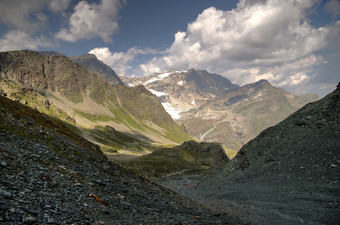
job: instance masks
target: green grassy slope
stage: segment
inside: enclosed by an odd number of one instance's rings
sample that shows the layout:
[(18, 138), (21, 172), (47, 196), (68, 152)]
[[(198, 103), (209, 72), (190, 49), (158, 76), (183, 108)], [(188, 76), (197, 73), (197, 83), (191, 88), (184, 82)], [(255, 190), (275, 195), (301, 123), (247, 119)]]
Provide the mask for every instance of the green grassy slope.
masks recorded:
[[(68, 122), (85, 129), (84, 136), (100, 144), (107, 149), (123, 149), (137, 151), (145, 149), (137, 146), (142, 146), (144, 142), (157, 143), (179, 143), (192, 139), (179, 125), (172, 120), (158, 101), (157, 97), (153, 95), (143, 87), (129, 88), (119, 84), (114, 87), (103, 76), (88, 70), (83, 66), (73, 62), (65, 56), (50, 56), (42, 55), (36, 52), (26, 51), (0, 52), (0, 67), (1, 89), (3, 93), (8, 93), (8, 97), (22, 102), (42, 112)], [(105, 135), (107, 126), (119, 127), (109, 135)], [(136, 143), (134, 148), (131, 144), (126, 144), (122, 142), (130, 142), (129, 138), (133, 139), (132, 143)], [(140, 135), (147, 137), (143, 140), (136, 141)], [(121, 131), (129, 131), (124, 135)], [(116, 147), (111, 143), (116, 141)], [(55, 101), (59, 103), (57, 108)]]

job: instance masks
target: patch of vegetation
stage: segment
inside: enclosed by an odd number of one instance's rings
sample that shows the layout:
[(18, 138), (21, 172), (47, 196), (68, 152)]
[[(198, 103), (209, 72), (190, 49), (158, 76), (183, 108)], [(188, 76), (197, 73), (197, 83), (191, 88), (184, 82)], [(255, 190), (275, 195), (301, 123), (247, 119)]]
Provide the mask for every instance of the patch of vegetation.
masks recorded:
[[(27, 124), (32, 124), (35, 126), (39, 125), (46, 128), (65, 136), (74, 141), (85, 148), (93, 150), (94, 145), (80, 136), (75, 130), (77, 130), (73, 125), (65, 122), (57, 118), (54, 118), (40, 112), (29, 107), (23, 105), (17, 102), (15, 102), (7, 98), (0, 96), (0, 110), (10, 113), (15, 117), (17, 117), (19, 122), (23, 124), (23, 126), (27, 126)], [(29, 139), (40, 138), (35, 135), (31, 135), (28, 133), (21, 132), (20, 129), (11, 130), (10, 126), (5, 128), (8, 130), (16, 133), (20, 136), (25, 137), (31, 138)], [(74, 129), (70, 129), (71, 126)]]
[[(110, 106), (112, 107), (110, 107), (111, 112), (115, 115), (114, 121), (125, 125), (129, 128), (132, 129), (137, 129), (141, 131), (145, 131), (148, 130), (152, 132), (153, 133), (163, 136), (166, 138), (179, 144), (185, 141), (192, 140), (193, 138), (182, 129), (179, 125), (172, 121), (171, 123), (167, 123), (155, 124), (165, 129), (167, 133), (163, 134), (145, 123), (146, 122), (142, 122), (148, 119), (139, 118), (135, 119), (125, 110), (123, 108)], [(145, 118), (145, 114), (144, 112), (144, 116)]]
[(144, 131), (145, 129), (144, 127), (130, 116), (128, 112), (126, 112), (123, 108), (119, 107), (109, 106), (110, 111), (114, 114), (115, 117), (113, 119), (115, 122), (120, 123), (125, 125), (129, 128), (131, 129), (135, 128), (139, 130)]
[[(230, 160), (232, 159), (237, 155), (238, 151), (227, 147), (225, 146), (223, 146), (223, 150), (224, 149), (226, 154)], [(241, 148), (241, 145), (238, 144), (239, 148), (238, 146), (238, 149)]]
[(21, 103), (39, 111), (40, 112), (48, 115), (55, 118), (60, 119), (69, 123), (75, 124), (75, 120), (71, 117), (65, 112), (54, 105), (50, 103), (48, 99), (40, 94), (36, 91), (31, 88), (28, 88), (18, 83), (16, 83), (10, 80), (4, 79), (0, 79), (0, 90), (6, 93), (8, 98), (18, 101)]
[(181, 143), (186, 141), (193, 140), (193, 139), (189, 134), (185, 132), (183, 128), (182, 128), (178, 125), (175, 123), (174, 123), (164, 128), (167, 130), (166, 135), (165, 137), (177, 143)]
[[(133, 117), (138, 119), (140, 121), (150, 121), (159, 127), (164, 128), (167, 132), (165, 137), (175, 142), (180, 143), (191, 138), (181, 127), (174, 122), (170, 116), (166, 112), (160, 103), (156, 96), (151, 93), (143, 86), (138, 86), (133, 88), (129, 88), (119, 85), (116, 87), (118, 99), (119, 98), (123, 108), (130, 113)], [(150, 127), (146, 127), (150, 130)], [(156, 131), (151, 129), (152, 131), (154, 132)]]
[(127, 150), (133, 152), (149, 152), (155, 150), (156, 148), (155, 146), (132, 136), (131, 135), (120, 132), (109, 126), (95, 126), (94, 128), (89, 130), (91, 135), (101, 146), (102, 151), (106, 152), (114, 152), (118, 150)]
[(188, 141), (181, 145), (170, 148), (159, 148), (150, 154), (142, 156), (126, 161), (116, 162), (142, 176), (145, 176), (149, 178), (158, 178), (187, 171), (200, 171), (209, 169), (224, 165), (229, 160), (226, 156), (221, 146), (215, 143), (197, 143), (193, 141)]
[(82, 103), (83, 101), (83, 96), (80, 94), (65, 94), (64, 96), (69, 100), (75, 104)]
[(127, 161), (123, 161), (119, 162), (122, 166), (144, 177), (149, 178), (155, 179), (156, 178), (160, 178), (167, 175), (181, 172), (193, 169), (198, 169), (194, 165), (187, 161), (183, 159), (173, 158), (158, 157), (153, 158), (148, 156), (140, 156), (140, 157)]
[(102, 146), (101, 149), (104, 153), (118, 153), (117, 149), (112, 147), (104, 146)]
[(110, 117), (106, 115), (94, 114), (87, 112), (78, 110), (74, 110), (74, 112), (78, 115), (87, 119), (92, 122), (105, 122), (114, 121), (114, 118)]

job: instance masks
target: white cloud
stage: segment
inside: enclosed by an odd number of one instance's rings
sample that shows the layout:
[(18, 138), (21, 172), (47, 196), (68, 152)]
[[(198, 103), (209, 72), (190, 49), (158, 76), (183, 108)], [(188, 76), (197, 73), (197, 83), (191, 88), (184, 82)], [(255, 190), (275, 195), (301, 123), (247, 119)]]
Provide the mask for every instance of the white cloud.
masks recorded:
[(142, 49), (135, 47), (130, 48), (127, 52), (111, 52), (108, 47), (104, 47), (100, 48), (95, 48), (89, 51), (89, 54), (94, 54), (100, 60), (111, 67), (113, 69), (114, 69), (117, 74), (122, 76), (126, 76), (128, 75), (128, 71), (132, 68), (130, 64), (138, 55), (152, 54), (156, 54), (160, 52), (157, 51), (152, 49)]
[(63, 10), (67, 9), (70, 3), (70, 0), (51, 0), (47, 1), (43, 0), (36, 0), (32, 1), (22, 0), (0, 0), (0, 22), (10, 27), (14, 27), (14, 29), (4, 34), (0, 39), (0, 51), (4, 51), (24, 49), (29, 49), (36, 50), (40, 47), (52, 47), (52, 41), (41, 35), (37, 35), (38, 31), (44, 28), (48, 27), (48, 15), (46, 12), (50, 11), (54, 13), (63, 13)]
[(69, 20), (69, 27), (61, 29), (57, 34), (56, 37), (65, 41), (74, 42), (80, 39), (91, 39), (96, 37), (100, 37), (106, 42), (111, 42), (113, 33), (118, 31), (119, 10), (125, 1), (126, 0), (102, 0), (99, 4), (93, 3), (89, 3), (86, 1), (81, 1), (75, 6), (74, 11)]
[(251, 64), (255, 66), (262, 65), (275, 65), (279, 63), (290, 61), (307, 55), (325, 47), (324, 36), (325, 30), (319, 30), (314, 28), (304, 20), (304, 8), (292, 1), (268, 1), (268, 3), (260, 5), (259, 4), (248, 7), (238, 8), (231, 11), (223, 11), (212, 7), (205, 10), (198, 16), (196, 20), (188, 25), (187, 32), (180, 32), (175, 35), (175, 40), (169, 50), (169, 55), (162, 59), (166, 66), (172, 67), (180, 61), (184, 66), (210, 65), (217, 60), (224, 60), (230, 63), (233, 61), (241, 65), (246, 64)]
[(53, 12), (57, 13), (62, 12), (68, 8), (70, 4), (70, 1), (72, 0), (51, 0), (46, 2), (48, 2), (48, 9)]
[(325, 59), (319, 52), (335, 45), (339, 46), (338, 38), (340, 34), (340, 21), (318, 29), (311, 25), (308, 16), (319, 1), (309, 0), (293, 0), (281, 1), (277, 0), (259, 1), (241, 0), (235, 9), (228, 11), (219, 10), (213, 7), (204, 10), (192, 23), (188, 24), (186, 32), (179, 32), (175, 34), (175, 40), (164, 56), (155, 58), (139, 66), (139, 70), (146, 75), (156, 72), (172, 69), (185, 70), (189, 68), (207, 69), (208, 71), (221, 74), (229, 78), (234, 82), (242, 84), (262, 78), (266, 78), (275, 85), (282, 85), (291, 91), (298, 90), (298, 85), (309, 82), (314, 74), (315, 67), (324, 63)]
[(37, 16), (34, 14), (40, 11), (43, 7), (44, 3), (38, 0), (36, 1), (14, 0), (2, 0), (0, 3), (0, 21), (8, 25), (10, 25), (25, 31), (26, 32), (31, 32), (35, 31), (39, 29), (40, 23), (39, 15)]
[(26, 33), (33, 33), (38, 30), (42, 27), (46, 26), (47, 16), (43, 11), (45, 9), (49, 10), (53, 12), (60, 12), (66, 9), (70, 5), (70, 0), (48, 0), (50, 1), (40, 0), (29, 1), (25, 0), (0, 0), (0, 21), (7, 25), (14, 26), (14, 27), (23, 31)]
[(49, 47), (53, 45), (50, 41), (43, 37), (32, 37), (28, 34), (19, 30), (14, 30), (5, 34), (3, 38), (0, 38), (0, 51), (18, 50), (23, 49), (28, 49), (35, 50), (39, 48), (40, 47)]

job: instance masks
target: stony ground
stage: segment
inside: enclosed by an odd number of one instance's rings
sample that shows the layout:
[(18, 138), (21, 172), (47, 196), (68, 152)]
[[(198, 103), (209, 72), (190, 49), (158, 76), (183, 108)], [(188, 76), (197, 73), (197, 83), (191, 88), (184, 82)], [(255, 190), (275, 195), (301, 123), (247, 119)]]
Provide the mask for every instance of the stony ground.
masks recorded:
[(169, 190), (136, 176), (109, 162), (97, 147), (71, 132), (67, 127), (37, 112), (0, 97), (0, 224), (7, 224), (241, 224), (240, 220), (233, 216), (217, 211), (212, 211)]
[(277, 125), (266, 130), (243, 147), (235, 158), (229, 162), (223, 170), (214, 175), (198, 176), (192, 175), (168, 178), (159, 182), (164, 185), (172, 188), (185, 196), (196, 200), (202, 203), (237, 214), (243, 221), (259, 224), (340, 224), (340, 84), (336, 90), (322, 100), (307, 105)]

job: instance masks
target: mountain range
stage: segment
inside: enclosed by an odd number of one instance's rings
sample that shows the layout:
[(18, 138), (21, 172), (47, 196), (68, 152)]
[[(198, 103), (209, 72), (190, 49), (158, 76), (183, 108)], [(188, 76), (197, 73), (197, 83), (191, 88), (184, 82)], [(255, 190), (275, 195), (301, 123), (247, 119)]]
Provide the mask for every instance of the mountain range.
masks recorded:
[(107, 152), (123, 152), (146, 153), (154, 150), (154, 145), (175, 145), (191, 139), (190, 135), (201, 141), (222, 143), (229, 157), (234, 157), (241, 146), (253, 138), (266, 128), (276, 124), (305, 104), (318, 98), (314, 95), (294, 95), (282, 89), (273, 87), (268, 81), (262, 80), (248, 85), (240, 86), (233, 84), (226, 78), (216, 74), (212, 74), (204, 70), (172, 71), (141, 78), (119, 78), (111, 68), (100, 61), (93, 55), (83, 55), (69, 58), (61, 54), (54, 52), (13, 51), (0, 53), (1, 78), (0, 89), (9, 97), (35, 108), (44, 113), (60, 118), (76, 127), (81, 134), (89, 140), (99, 145)]
[[(63, 55), (52, 52), (41, 53), (26, 50), (0, 53), (0, 223), (9, 224), (222, 224), (339, 224), (340, 158), (340, 83), (335, 91), (320, 100), (301, 107), (304, 103), (317, 99), (312, 95), (297, 96), (275, 87), (265, 80), (242, 86), (235, 85), (221, 76), (200, 70), (174, 71), (156, 74), (148, 78), (115, 79), (111, 69), (91, 56), (80, 56), (77, 63)], [(192, 141), (186, 130), (202, 140), (217, 139), (223, 136), (222, 143), (234, 149), (235, 158), (227, 157), (221, 144)], [(136, 154), (120, 163), (113, 162), (116, 151)], [(241, 144), (257, 133), (256, 138), (250, 140), (237, 151)], [(121, 82), (130, 83), (135, 87), (124, 86)], [(169, 188), (185, 196), (181, 197)], [(90, 68), (87, 64), (96, 65)]]
[[(179, 144), (191, 138), (166, 112), (155, 96), (141, 85), (130, 89), (120, 83), (119, 78), (113, 83), (115, 73), (111, 71), (111, 83), (103, 75), (88, 69), (82, 65), (74, 62), (64, 55), (48, 54), (41, 54), (37, 52), (24, 50), (25, 51), (0, 52), (0, 87), (3, 94), (10, 98), (21, 102), (42, 112), (64, 120), (73, 126), (81, 135), (94, 143), (99, 144), (104, 150), (114, 152), (118, 150), (142, 153), (151, 149), (153, 144)], [(109, 71), (108, 67), (97, 60), (99, 65)], [(93, 58), (87, 56), (86, 60), (93, 62)]]
[(237, 151), (244, 144), (256, 136), (263, 130), (268, 127), (273, 126), (304, 105), (319, 98), (315, 95), (294, 95), (282, 89), (273, 87), (268, 81), (264, 80), (242, 86), (234, 85), (226, 78), (216, 74), (212, 74), (204, 70), (199, 70), (191, 69), (187, 71), (171, 71), (142, 78), (121, 78), (125, 83), (131, 86), (143, 84), (146, 88), (158, 97), (169, 114), (179, 123), (184, 125), (189, 134), (202, 141), (215, 142), (219, 142), (228, 148)]

